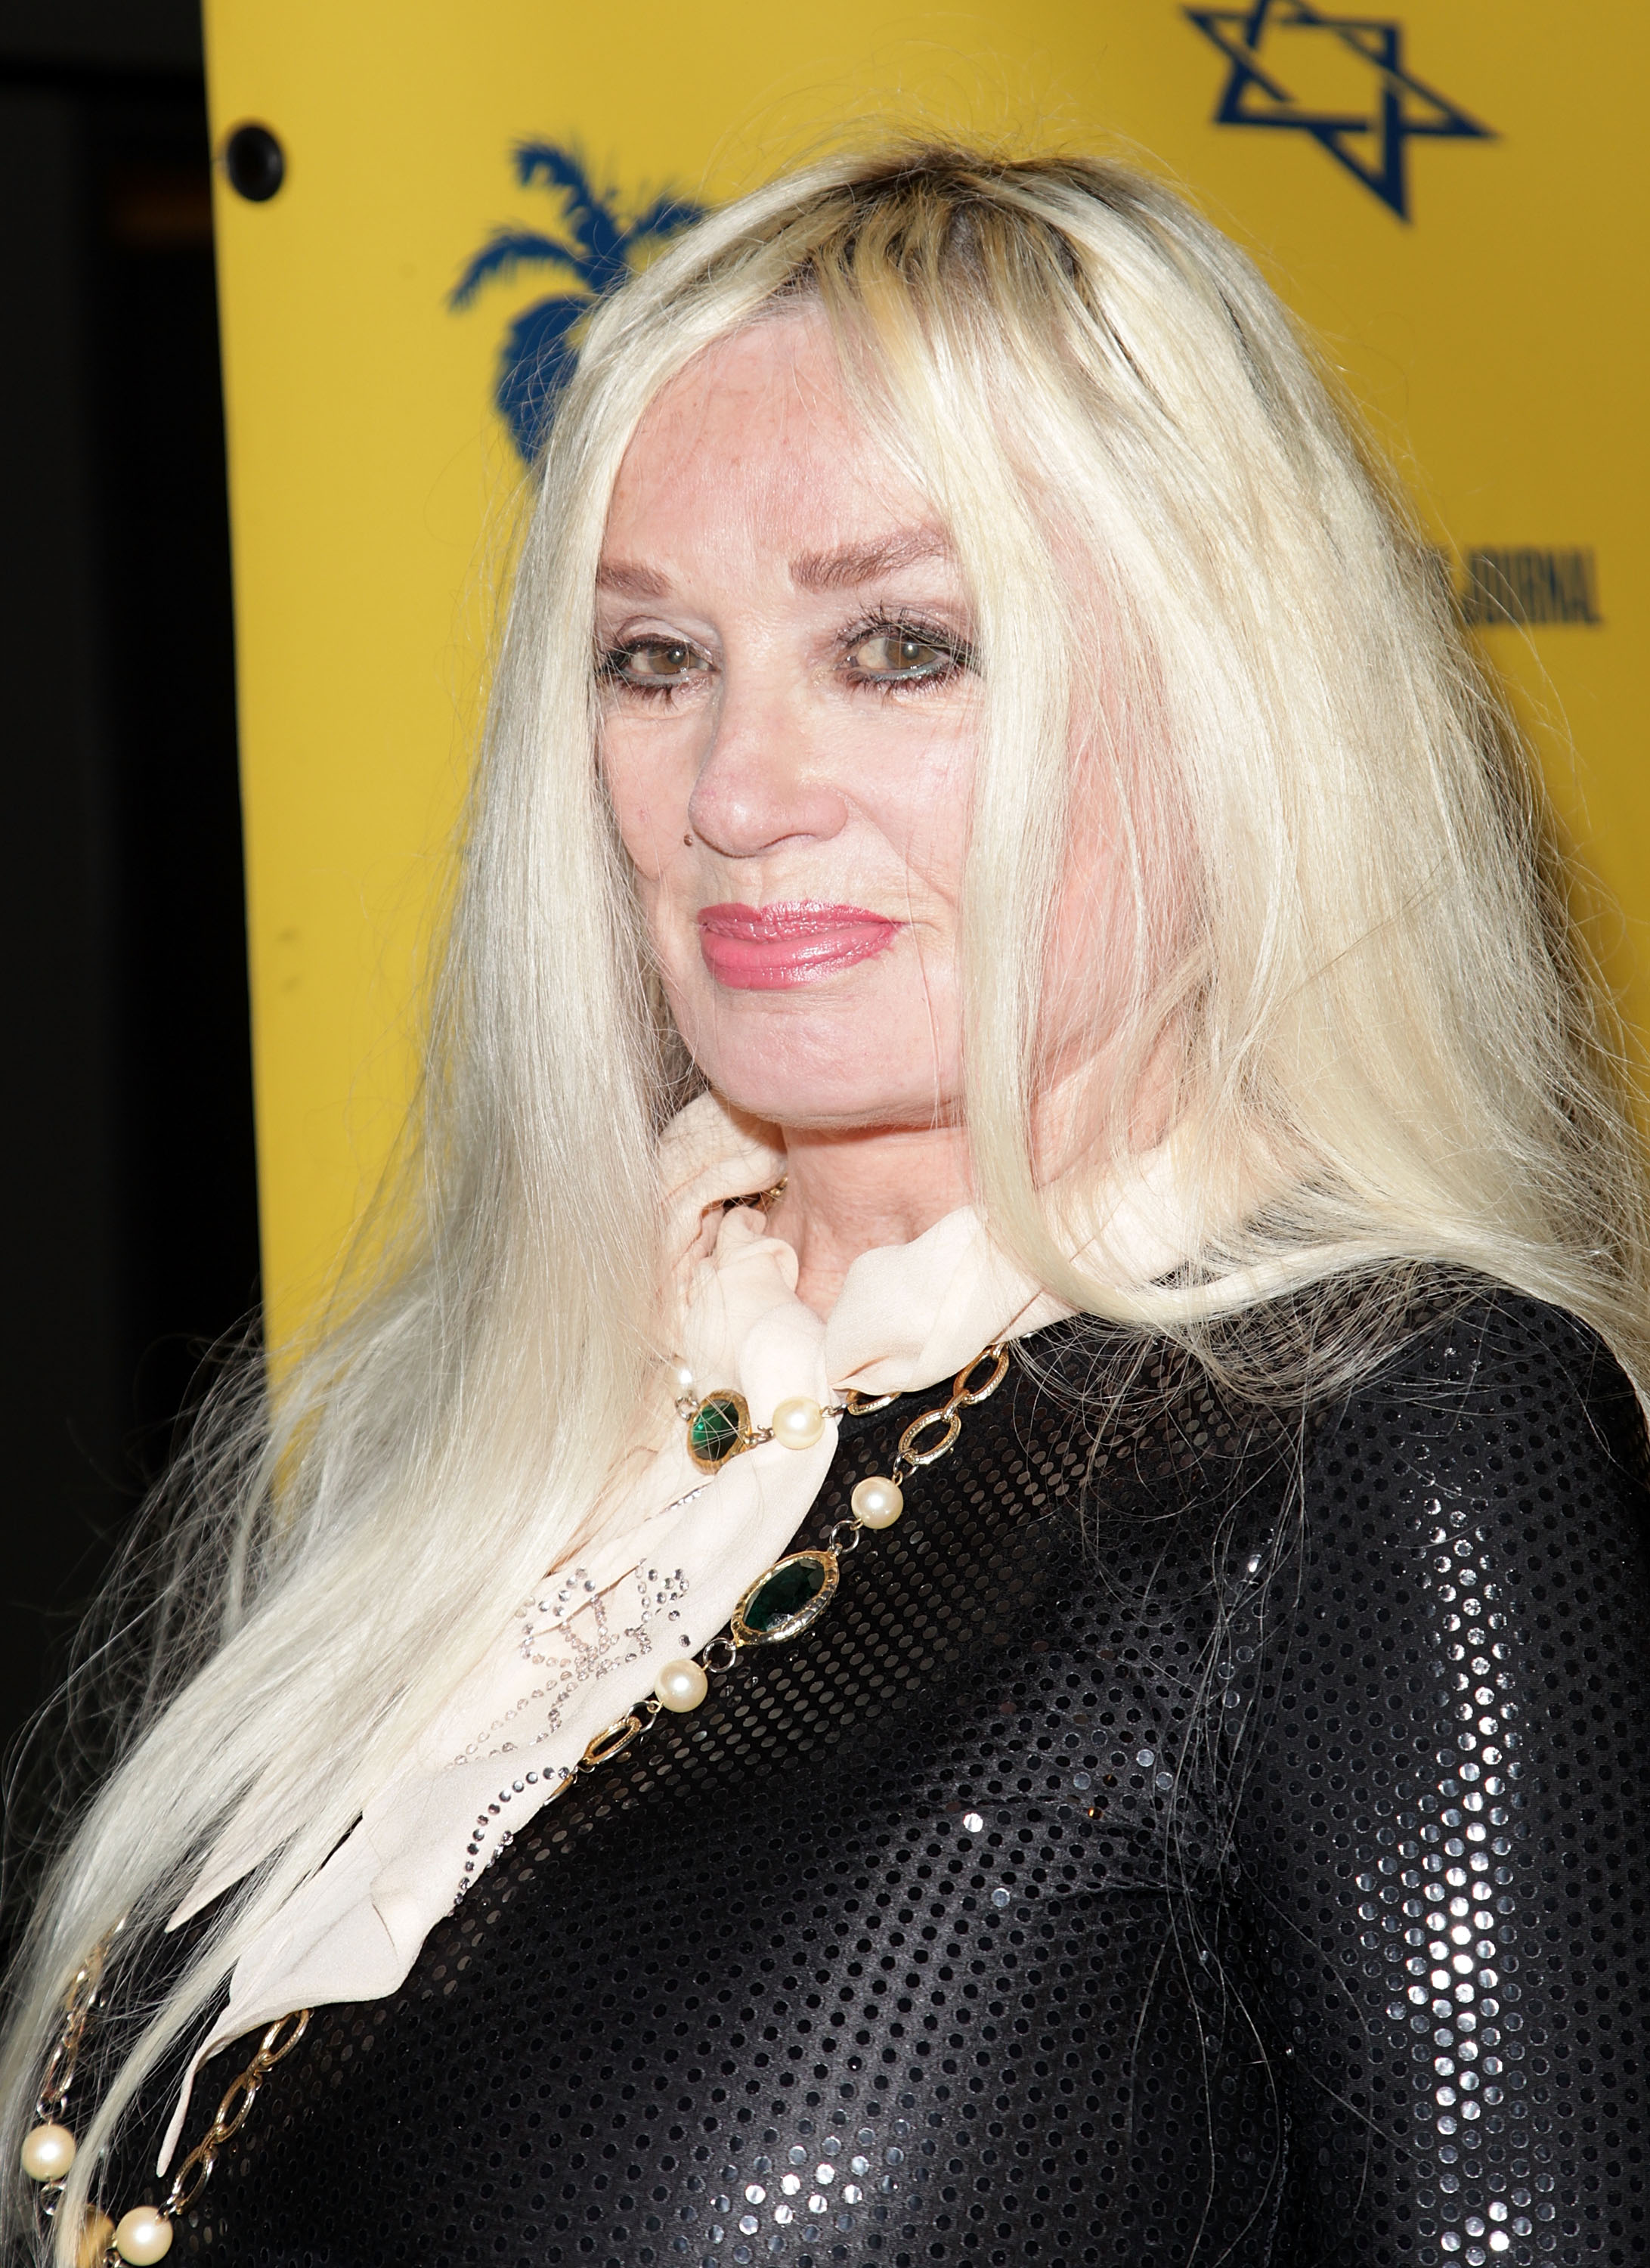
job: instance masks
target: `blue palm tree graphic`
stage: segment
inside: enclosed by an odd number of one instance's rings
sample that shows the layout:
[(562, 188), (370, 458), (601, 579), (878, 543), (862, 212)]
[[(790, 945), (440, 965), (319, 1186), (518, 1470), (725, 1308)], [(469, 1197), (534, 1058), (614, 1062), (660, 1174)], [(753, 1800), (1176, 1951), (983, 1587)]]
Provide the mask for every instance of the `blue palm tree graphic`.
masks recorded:
[(561, 199), (553, 234), (519, 228), (498, 228), (467, 265), (448, 298), (454, 313), (472, 306), (483, 284), (510, 278), (525, 264), (556, 269), (571, 287), (536, 301), (513, 320), (503, 343), (494, 398), (524, 460), (533, 461), (577, 359), (578, 334), (596, 300), (632, 273), (637, 255), (701, 217), (704, 209), (673, 193), (656, 195), (627, 220), (621, 219), (616, 191), (597, 189), (582, 159), (571, 151), (548, 143), (525, 140), (512, 153), (516, 177), (521, 187), (541, 186)]

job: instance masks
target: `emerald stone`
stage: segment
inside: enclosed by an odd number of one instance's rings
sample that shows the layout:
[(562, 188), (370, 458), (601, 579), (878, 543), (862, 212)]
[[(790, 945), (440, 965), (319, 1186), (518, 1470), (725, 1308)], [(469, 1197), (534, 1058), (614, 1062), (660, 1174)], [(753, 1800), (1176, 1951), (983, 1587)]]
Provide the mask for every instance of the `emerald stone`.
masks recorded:
[(740, 1446), (745, 1423), (745, 1407), (740, 1398), (732, 1395), (714, 1395), (702, 1401), (689, 1425), (689, 1452), (701, 1466), (718, 1466)]
[(828, 1583), (834, 1590), (834, 1567), (823, 1553), (805, 1553), (783, 1561), (761, 1579), (741, 1602), (737, 1619), (754, 1636), (792, 1635), (814, 1618), (809, 1608), (824, 1605)]

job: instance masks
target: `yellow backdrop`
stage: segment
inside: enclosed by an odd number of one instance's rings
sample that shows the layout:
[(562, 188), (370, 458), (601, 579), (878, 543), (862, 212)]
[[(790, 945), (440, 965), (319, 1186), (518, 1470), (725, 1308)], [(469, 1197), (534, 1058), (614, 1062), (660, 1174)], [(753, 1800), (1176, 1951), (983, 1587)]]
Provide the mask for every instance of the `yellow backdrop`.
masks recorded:
[[(1636, 1017), (1650, 1010), (1650, 781), (1641, 758), (1636, 640), (1649, 596), (1643, 541), (1646, 162), (1639, 114), (1650, 47), (1645, 11), (1619, 0), (1558, 11), (1548, 0), (1402, 0), (1386, 18), (1285, 0), (1222, 10), (1151, 0), (1018, 0), (944, 13), (853, 0), (780, 16), (766, 1), (593, 8), (557, 0), (205, 0), (214, 133), (261, 121), (285, 148), (286, 180), (266, 203), (217, 185), (266, 1281), (276, 1333), (293, 1324), (325, 1276), (394, 1135), (407, 1098), (409, 1025), (425, 914), (475, 731), (496, 532), (521, 464), (493, 394), (513, 325), (555, 331), (577, 299), (650, 240), (650, 203), (721, 201), (841, 128), (868, 117), (1130, 151), (1187, 184), (1321, 330), (1414, 484), (1473, 615), (1536, 719), (1562, 810), (1629, 918), (1604, 944)], [(490, 246), (482, 276), (460, 306), (454, 289)]]

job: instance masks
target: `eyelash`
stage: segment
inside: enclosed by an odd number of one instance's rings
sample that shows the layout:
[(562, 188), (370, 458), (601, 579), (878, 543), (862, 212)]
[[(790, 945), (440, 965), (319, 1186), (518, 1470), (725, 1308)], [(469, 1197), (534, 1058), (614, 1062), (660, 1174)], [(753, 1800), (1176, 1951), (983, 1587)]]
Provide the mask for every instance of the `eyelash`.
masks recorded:
[(869, 638), (880, 634), (911, 638), (929, 645), (948, 659), (950, 666), (909, 676), (878, 676), (866, 674), (852, 674), (851, 682), (886, 696), (896, 692), (925, 692), (952, 682), (958, 674), (974, 668), (973, 649), (954, 631), (917, 615), (895, 608), (878, 608), (845, 633), (840, 642), (844, 656)]
[[(844, 661), (856, 647), (879, 634), (908, 637), (929, 645), (948, 659), (950, 666), (906, 676), (848, 671), (849, 681), (855, 688), (886, 696), (897, 693), (925, 693), (952, 682), (959, 674), (975, 667), (972, 648), (953, 630), (916, 615), (895, 608), (877, 608), (841, 634), (836, 644)], [(612, 646), (599, 657), (597, 677), (625, 696), (669, 705), (682, 688), (681, 681), (649, 684), (623, 677), (622, 667), (627, 658), (653, 646), (681, 644), (703, 662), (707, 658), (687, 639), (640, 637)]]

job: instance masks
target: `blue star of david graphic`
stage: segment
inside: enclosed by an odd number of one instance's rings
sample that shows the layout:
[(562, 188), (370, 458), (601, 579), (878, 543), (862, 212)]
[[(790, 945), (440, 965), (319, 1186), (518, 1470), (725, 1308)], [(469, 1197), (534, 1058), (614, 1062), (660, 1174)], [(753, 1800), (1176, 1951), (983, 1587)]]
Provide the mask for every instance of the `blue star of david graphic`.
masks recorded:
[[(1256, 0), (1254, 6), (1240, 10), (1186, 8), (1186, 17), (1230, 61), (1231, 71), (1213, 115), (1215, 124), (1306, 133), (1401, 219), (1410, 220), (1407, 149), (1412, 139), (1494, 140), (1495, 133), (1404, 68), (1402, 25), (1395, 20), (1321, 14), (1307, 0)], [(1296, 101), (1262, 55), (1269, 31), (1284, 28), (1309, 30), (1337, 41), (1369, 64), (1375, 75), (1374, 99), (1366, 113), (1314, 110)], [(1355, 147), (1354, 137), (1378, 137), (1379, 160), (1372, 163)]]

